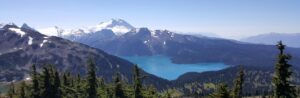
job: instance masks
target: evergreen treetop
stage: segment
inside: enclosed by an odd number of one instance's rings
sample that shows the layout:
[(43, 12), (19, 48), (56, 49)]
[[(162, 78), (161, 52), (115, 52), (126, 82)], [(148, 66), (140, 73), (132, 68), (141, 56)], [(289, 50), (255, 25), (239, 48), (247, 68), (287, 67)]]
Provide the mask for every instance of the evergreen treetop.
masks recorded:
[(292, 86), (290, 81), (289, 80), (292, 74), (292, 70), (291, 72), (290, 67), (293, 65), (288, 64), (288, 60), (292, 59), (291, 58), (291, 56), (287, 54), (284, 54), (285, 45), (281, 42), (283, 41), (279, 41), (277, 45), (278, 50), (279, 48), (280, 53), (279, 53), (277, 58), (277, 62), (275, 66), (275, 72), (273, 78), (272, 85), (273, 83), (274, 93), (274, 98), (294, 98), (296, 97), (295, 90), (294, 86)]

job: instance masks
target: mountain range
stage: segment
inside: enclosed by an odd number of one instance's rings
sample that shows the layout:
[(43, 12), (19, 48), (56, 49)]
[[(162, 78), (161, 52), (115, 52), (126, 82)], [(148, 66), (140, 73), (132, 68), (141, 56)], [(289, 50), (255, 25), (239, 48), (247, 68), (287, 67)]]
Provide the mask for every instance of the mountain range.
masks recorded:
[(271, 45), (276, 44), (276, 41), (281, 40), (287, 45), (287, 46), (292, 47), (300, 48), (300, 33), (279, 33), (274, 32), (270, 33), (262, 34), (258, 35), (249, 37), (241, 39), (241, 41), (252, 43), (261, 44)]
[[(133, 63), (127, 61), (115, 56), (109, 54), (99, 49), (93, 48), (83, 44), (75, 42), (70, 41), (59, 37), (51, 36), (47, 36), (40, 33), (36, 30), (32, 28), (25, 24), (23, 26), (19, 27), (14, 24), (5, 24), (0, 30), (0, 80), (3, 81), (21, 80), (27, 78), (30, 73), (30, 69), (33, 64), (36, 64), (39, 69), (52, 63), (59, 71), (64, 72), (69, 72), (72, 74), (79, 74), (84, 75), (86, 68), (86, 63), (87, 59), (92, 58), (96, 65), (97, 71), (97, 75), (103, 77), (107, 81), (111, 81), (113, 76), (119, 71), (124, 79), (130, 81), (132, 78)], [(145, 83), (150, 83), (156, 86), (164, 87), (158, 84), (167, 84), (168, 81), (142, 71), (143, 74), (148, 76)]]
[[(275, 63), (274, 61), (278, 52), (276, 49), (275, 44), (278, 41), (274, 41), (274, 45), (268, 45), (254, 44), (232, 40), (202, 36), (197, 36), (181, 34), (167, 30), (151, 30), (147, 28), (137, 28), (132, 26), (124, 20), (119, 19), (117, 20), (111, 20), (107, 22), (103, 22), (89, 29), (80, 29), (75, 32), (77, 30), (71, 30), (72, 32), (59, 32), (62, 33), (57, 36), (73, 41), (82, 43), (96, 48), (101, 49), (111, 54), (119, 56), (141, 56), (162, 55), (167, 56), (171, 59), (173, 63), (184, 64), (202, 63), (217, 62), (221, 62), (233, 66), (243, 64), (241, 65), (254, 66), (271, 66)], [(293, 55), (292, 64), (300, 63), (300, 48), (287, 48), (287, 52)], [(121, 30), (113, 30), (119, 27), (127, 28), (128, 32), (124, 32), (120, 33), (115, 31), (123, 31)], [(98, 30), (94, 28), (99, 27)], [(56, 30), (59, 31), (64, 31), (62, 30)]]

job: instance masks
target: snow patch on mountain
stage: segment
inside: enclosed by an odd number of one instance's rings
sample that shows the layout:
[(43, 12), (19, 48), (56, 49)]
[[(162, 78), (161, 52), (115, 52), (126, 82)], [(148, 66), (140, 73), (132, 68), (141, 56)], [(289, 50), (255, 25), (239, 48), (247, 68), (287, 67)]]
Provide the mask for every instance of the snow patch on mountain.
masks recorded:
[(171, 33), (171, 37), (174, 37), (174, 33)]
[(145, 44), (149, 42), (151, 40), (145, 40), (144, 43)]
[(130, 31), (131, 29), (128, 28), (124, 26), (116, 26), (111, 29), (111, 30), (117, 34), (115, 35), (121, 35), (126, 33)]
[(43, 40), (43, 41), (40, 45), (40, 47), (44, 47), (42, 46), (47, 42), (49, 41), (47, 40)]
[(25, 32), (18, 28), (10, 28), (8, 29), (18, 34), (22, 37), (26, 34)]
[(159, 37), (156, 35), (156, 30), (151, 30), (150, 33), (151, 31), (151, 36), (153, 37), (157, 37), (155, 38)]
[(28, 38), (29, 40), (28, 41), (28, 45), (32, 45), (33, 41), (33, 39), (30, 35)]

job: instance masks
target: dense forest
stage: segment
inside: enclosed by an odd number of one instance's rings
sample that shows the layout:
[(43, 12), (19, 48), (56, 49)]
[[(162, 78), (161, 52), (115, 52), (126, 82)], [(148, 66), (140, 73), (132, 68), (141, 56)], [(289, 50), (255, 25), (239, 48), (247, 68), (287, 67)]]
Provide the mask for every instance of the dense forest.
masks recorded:
[[(147, 78), (147, 76), (143, 76), (140, 69), (139, 69), (136, 64), (132, 70), (133, 71), (132, 82), (127, 82), (119, 72), (115, 72), (112, 82), (107, 82), (101, 77), (97, 77), (96, 74), (97, 68), (96, 70), (95, 64), (91, 58), (87, 62), (87, 69), (85, 76), (77, 75), (72, 74), (67, 72), (66, 73), (60, 72), (56, 69), (54, 65), (48, 65), (41, 69), (37, 69), (36, 65), (32, 65), (31, 74), (31, 79), (22, 81), (12, 82), (9, 85), (9, 90), (5, 93), (1, 94), (1, 97), (16, 98), (173, 98), (184, 97), (207, 98), (240, 98), (245, 97), (249, 98), (253, 97), (270, 98), (295, 98), (299, 97), (300, 91), (296, 84), (292, 83), (293, 73), (292, 66), (288, 62), (291, 58), (291, 56), (284, 53), (285, 46), (280, 41), (277, 45), (279, 51), (271, 80), (263, 77), (258, 79), (267, 79), (264, 81), (271, 81), (272, 84), (264, 84), (271, 88), (270, 89), (263, 91), (255, 95), (251, 94), (246, 94), (244, 87), (248, 88), (245, 82), (248, 82), (247, 78), (245, 78), (245, 71), (243, 66), (238, 66), (238, 71), (233, 72), (238, 74), (234, 75), (235, 80), (231, 83), (216, 80), (218, 84), (207, 84), (205, 88), (193, 89), (194, 90), (204, 91), (204, 89), (214, 86), (213, 89), (206, 90), (206, 92), (198, 93), (188, 93), (181, 89), (174, 87), (163, 89), (157, 89), (152, 85), (147, 85), (143, 83), (144, 78)], [(215, 81), (213, 80), (206, 80), (209, 81)], [(177, 82), (178, 85), (181, 82)], [(261, 90), (259, 87), (257, 90)], [(226, 80), (226, 77), (223, 78)]]

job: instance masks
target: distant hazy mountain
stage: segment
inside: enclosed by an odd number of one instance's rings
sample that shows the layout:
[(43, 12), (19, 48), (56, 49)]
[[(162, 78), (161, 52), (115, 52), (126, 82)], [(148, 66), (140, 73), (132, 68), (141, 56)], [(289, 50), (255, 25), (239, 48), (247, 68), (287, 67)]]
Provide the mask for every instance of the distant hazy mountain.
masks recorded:
[[(101, 76), (107, 80), (111, 80), (113, 75), (117, 72), (120, 72), (124, 78), (131, 79), (132, 77), (132, 72), (133, 64), (127, 61), (117, 57), (108, 54), (98, 49), (89, 47), (89, 46), (74, 42), (64, 39), (57, 37), (50, 36), (46, 36), (31, 28), (25, 24), (21, 27), (19, 27), (13, 24), (8, 24), (0, 28), (0, 81), (6, 81), (17, 80), (22, 79), (28, 75), (30, 68), (32, 64), (36, 64), (40, 67), (47, 66), (46, 64), (54, 64), (60, 71), (65, 72), (77, 73), (81, 74), (85, 74), (85, 69), (87, 59), (90, 57), (94, 58), (98, 69), (97, 74)], [(147, 82), (156, 85), (160, 83), (166, 83), (167, 81), (152, 75), (145, 73), (143, 73), (148, 75)]]
[(178, 32), (178, 34), (190, 35), (200, 37), (207, 37), (218, 38), (222, 38), (220, 36), (214, 33), (208, 32)]
[(288, 33), (290, 34), (284, 33), (266, 33), (268, 34), (263, 34), (259, 35), (246, 38), (242, 39), (241, 41), (253, 43), (262, 44), (273, 45), (277, 43), (277, 42), (281, 40), (287, 45), (290, 47), (300, 47), (300, 33)]

